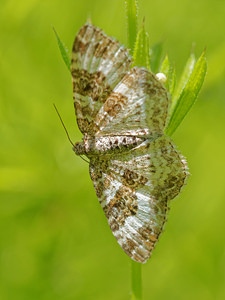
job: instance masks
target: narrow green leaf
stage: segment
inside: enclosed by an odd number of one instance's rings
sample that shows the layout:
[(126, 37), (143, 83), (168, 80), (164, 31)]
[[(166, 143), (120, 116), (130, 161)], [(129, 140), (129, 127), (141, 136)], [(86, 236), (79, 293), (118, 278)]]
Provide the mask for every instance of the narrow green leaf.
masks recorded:
[(139, 32), (138, 33), (135, 45), (133, 57), (134, 63), (134, 65), (147, 68), (149, 70), (150, 70), (150, 66), (149, 47), (149, 36), (144, 27), (144, 21), (143, 24)]
[(167, 54), (163, 62), (162, 63), (160, 70), (160, 73), (163, 73), (167, 78), (166, 82), (164, 84), (167, 89), (170, 93), (172, 96), (175, 87), (176, 79), (175, 69), (171, 64), (169, 60), (168, 56)]
[(70, 72), (70, 59), (67, 48), (64, 45), (60, 39), (54, 27), (53, 28), (53, 29), (55, 33), (57, 40), (60, 52), (63, 59), (66, 65)]
[(133, 54), (135, 44), (137, 33), (137, 24), (138, 6), (138, 1), (136, 0), (125, 0), (126, 14), (127, 22), (128, 40), (128, 48), (131, 49), (131, 54)]
[(168, 125), (165, 131), (165, 133), (171, 136), (184, 118), (196, 100), (204, 80), (206, 74), (207, 68), (207, 64), (205, 54), (205, 50), (200, 57), (195, 65), (193, 70), (190, 76), (177, 101)]
[(172, 101), (170, 110), (170, 114), (172, 114), (178, 100), (191, 75), (195, 65), (196, 59), (195, 60), (195, 56), (192, 52), (190, 56), (191, 57), (189, 57), (185, 66), (178, 84), (173, 94), (172, 95)]
[(153, 73), (158, 73), (160, 65), (162, 55), (163, 47), (163, 42), (160, 42), (156, 44), (150, 49), (150, 63), (151, 69)]

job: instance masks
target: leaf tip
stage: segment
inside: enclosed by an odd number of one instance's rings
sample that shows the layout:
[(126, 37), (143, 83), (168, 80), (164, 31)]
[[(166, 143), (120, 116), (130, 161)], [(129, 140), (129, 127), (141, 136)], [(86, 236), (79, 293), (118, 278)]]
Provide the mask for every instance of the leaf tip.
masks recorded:
[(55, 27), (51, 24), (52, 29), (54, 32), (57, 37), (57, 33)]
[(206, 45), (202, 53), (202, 56), (205, 56), (207, 50), (207, 46)]
[(143, 18), (142, 25), (144, 29), (145, 23), (145, 15)]

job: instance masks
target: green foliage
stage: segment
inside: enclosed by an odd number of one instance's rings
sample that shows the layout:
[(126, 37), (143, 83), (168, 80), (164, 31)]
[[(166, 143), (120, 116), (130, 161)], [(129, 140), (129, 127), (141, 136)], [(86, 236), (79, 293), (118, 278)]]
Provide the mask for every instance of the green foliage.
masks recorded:
[(173, 108), (169, 122), (165, 132), (169, 135), (172, 135), (187, 114), (194, 103), (195, 102), (204, 81), (207, 69), (207, 64), (205, 55), (205, 51), (204, 51), (193, 68), (193, 59), (191, 56), (189, 59), (182, 76), (178, 86), (178, 92), (175, 94), (176, 98), (174, 98), (173, 103), (174, 108)]

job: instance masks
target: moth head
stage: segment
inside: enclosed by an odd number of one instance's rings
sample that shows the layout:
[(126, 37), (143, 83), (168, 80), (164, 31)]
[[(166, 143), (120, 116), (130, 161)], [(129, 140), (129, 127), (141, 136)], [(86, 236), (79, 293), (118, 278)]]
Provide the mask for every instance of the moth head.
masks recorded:
[(84, 154), (86, 154), (85, 146), (84, 142), (77, 142), (73, 145), (72, 149), (75, 153), (77, 155), (81, 157), (85, 162), (89, 163), (89, 161), (88, 161), (84, 158), (81, 156)]
[(85, 147), (85, 146), (84, 142), (77, 142), (73, 145), (72, 149), (75, 153), (75, 154), (80, 156), (81, 155), (86, 154)]

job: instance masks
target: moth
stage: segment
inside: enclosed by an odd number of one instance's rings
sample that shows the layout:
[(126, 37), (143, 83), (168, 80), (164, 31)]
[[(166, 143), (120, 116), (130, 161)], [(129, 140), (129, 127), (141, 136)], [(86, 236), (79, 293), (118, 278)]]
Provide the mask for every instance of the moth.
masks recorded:
[(169, 202), (179, 194), (187, 178), (187, 164), (183, 156), (177, 151), (172, 139), (163, 133), (168, 120), (168, 111), (170, 104), (170, 96), (167, 90), (154, 74), (144, 68), (132, 67), (132, 60), (127, 49), (121, 46), (119, 42), (108, 36), (100, 29), (90, 24), (85, 24), (78, 32), (73, 45), (71, 65), (74, 104), (78, 126), (83, 135), (82, 141), (74, 144), (73, 150), (78, 156), (85, 155), (89, 160), (89, 169), (98, 199), (102, 207), (113, 234), (124, 251), (134, 260), (143, 264), (149, 259), (166, 221)]

